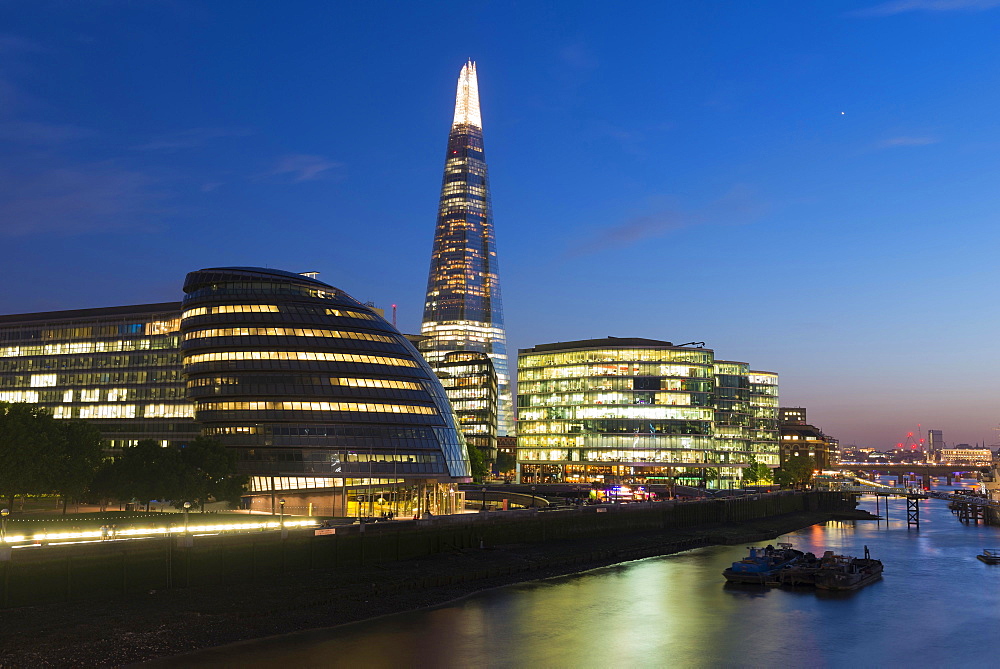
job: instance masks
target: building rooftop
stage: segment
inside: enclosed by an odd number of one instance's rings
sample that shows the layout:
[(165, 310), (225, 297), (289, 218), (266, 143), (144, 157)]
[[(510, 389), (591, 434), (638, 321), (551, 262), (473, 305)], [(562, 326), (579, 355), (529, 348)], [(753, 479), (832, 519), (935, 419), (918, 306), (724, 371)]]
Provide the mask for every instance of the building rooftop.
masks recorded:
[(110, 316), (126, 316), (134, 314), (145, 314), (163, 312), (175, 312), (179, 315), (182, 308), (182, 302), (159, 303), (84, 309), (23, 313), (19, 314), (0, 315), (0, 324), (13, 323), (26, 323), (40, 321), (50, 322), (61, 320), (76, 320)]
[[(608, 348), (693, 348), (686, 345), (677, 345), (667, 341), (642, 338), (622, 338), (609, 336), (603, 339), (595, 339), (543, 344), (527, 349), (519, 349), (519, 353), (538, 353), (550, 351), (573, 349)], [(708, 350), (701, 346), (695, 347)]]

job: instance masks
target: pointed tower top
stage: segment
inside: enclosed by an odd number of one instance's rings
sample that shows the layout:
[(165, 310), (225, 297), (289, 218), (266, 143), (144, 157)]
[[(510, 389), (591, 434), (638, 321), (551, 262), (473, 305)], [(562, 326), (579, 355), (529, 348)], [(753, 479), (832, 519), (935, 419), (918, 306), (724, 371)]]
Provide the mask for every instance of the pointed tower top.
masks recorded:
[(482, 128), (479, 100), (477, 72), (475, 63), (470, 59), (462, 68), (458, 81), (455, 110), (453, 125), (466, 124)]

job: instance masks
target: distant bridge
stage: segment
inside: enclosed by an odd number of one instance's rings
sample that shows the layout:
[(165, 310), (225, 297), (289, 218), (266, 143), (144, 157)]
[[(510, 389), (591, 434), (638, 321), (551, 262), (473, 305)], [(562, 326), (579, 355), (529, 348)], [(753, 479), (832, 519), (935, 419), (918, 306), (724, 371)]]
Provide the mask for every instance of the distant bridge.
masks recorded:
[(937, 463), (933, 464), (911, 463), (887, 464), (877, 463), (839, 463), (838, 467), (852, 471), (860, 471), (890, 474), (925, 474), (929, 476), (950, 477), (966, 473), (977, 473), (987, 470), (990, 466), (984, 465), (977, 466)]

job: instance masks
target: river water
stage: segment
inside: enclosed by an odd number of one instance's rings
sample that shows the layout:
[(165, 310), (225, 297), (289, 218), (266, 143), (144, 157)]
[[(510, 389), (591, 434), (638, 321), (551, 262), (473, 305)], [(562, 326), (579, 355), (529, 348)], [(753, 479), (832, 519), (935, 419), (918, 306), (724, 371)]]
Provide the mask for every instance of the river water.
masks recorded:
[[(905, 500), (890, 501), (887, 521), (829, 522), (780, 537), (801, 550), (861, 555), (866, 544), (885, 565), (884, 579), (857, 592), (834, 594), (813, 591), (726, 586), (720, 572), (747, 553), (744, 546), (709, 547), (486, 592), (440, 607), (355, 624), (242, 643), (176, 658), (175, 666), (294, 667), (517, 667), (730, 667), (734, 666), (883, 667), (1000, 667), (1000, 566), (985, 565), (974, 557), (984, 548), (1000, 548), (1000, 528), (961, 524), (940, 500), (921, 501), (919, 530), (906, 527)], [(875, 511), (874, 499), (864, 498), (860, 507)]]

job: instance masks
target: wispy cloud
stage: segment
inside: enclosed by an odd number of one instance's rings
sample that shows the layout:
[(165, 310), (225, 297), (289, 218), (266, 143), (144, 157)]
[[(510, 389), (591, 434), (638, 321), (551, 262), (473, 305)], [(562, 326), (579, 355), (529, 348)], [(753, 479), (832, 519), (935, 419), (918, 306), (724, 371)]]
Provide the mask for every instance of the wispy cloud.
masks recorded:
[(938, 138), (927, 136), (899, 136), (879, 141), (875, 144), (875, 148), (880, 149), (899, 147), (905, 147), (922, 146), (934, 144), (940, 141)]
[(25, 144), (38, 144), (47, 145), (58, 144), (68, 141), (86, 138), (94, 136), (96, 133), (92, 130), (73, 125), (55, 124), (36, 121), (12, 121), (0, 122), (0, 141), (14, 142)]
[(764, 215), (770, 209), (769, 205), (761, 200), (746, 186), (738, 185), (720, 198), (706, 206), (695, 210), (662, 209), (648, 214), (637, 215), (599, 231), (594, 235), (569, 249), (567, 255), (571, 257), (579, 257), (610, 249), (628, 247), (644, 241), (661, 237), (679, 229), (707, 225), (734, 225), (750, 223)]
[(248, 128), (193, 128), (164, 135), (154, 138), (149, 142), (132, 147), (134, 150), (149, 151), (169, 151), (201, 147), (215, 139), (231, 137), (245, 137), (254, 133)]
[(333, 161), (323, 156), (304, 154), (293, 154), (281, 158), (269, 174), (273, 176), (290, 175), (294, 182), (310, 181), (333, 176), (327, 172), (342, 167), (343, 163)]
[(47, 50), (41, 44), (32, 40), (15, 35), (9, 34), (0, 34), (0, 52), (42, 53)]
[(599, 65), (599, 61), (590, 50), (580, 43), (575, 43), (564, 46), (557, 51), (557, 56), (561, 62), (570, 67), (586, 70), (593, 69)]
[(916, 11), (931, 12), (966, 11), (972, 12), (983, 11), (1000, 7), (1000, 0), (893, 0), (871, 7), (849, 12), (848, 16), (869, 17), (881, 17)]
[(54, 167), (26, 172), (8, 167), (0, 169), (0, 236), (19, 236), (56, 233), (76, 234), (147, 225), (151, 216), (157, 212), (160, 195), (154, 191), (154, 180), (143, 173), (120, 168), (110, 163)]

